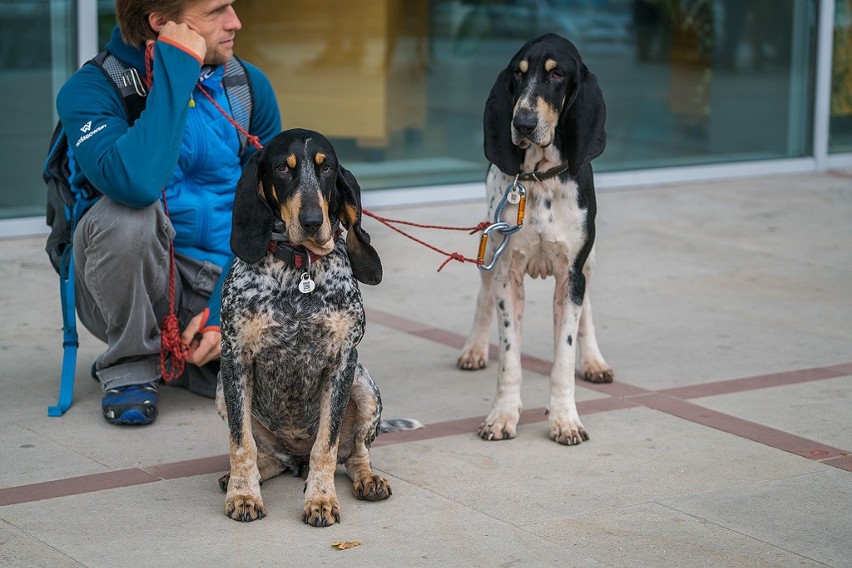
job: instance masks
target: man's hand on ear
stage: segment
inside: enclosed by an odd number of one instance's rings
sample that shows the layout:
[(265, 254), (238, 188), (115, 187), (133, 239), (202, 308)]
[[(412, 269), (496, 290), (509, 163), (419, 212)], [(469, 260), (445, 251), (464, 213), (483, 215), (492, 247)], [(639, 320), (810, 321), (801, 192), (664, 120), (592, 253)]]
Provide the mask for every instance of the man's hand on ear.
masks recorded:
[(207, 46), (204, 38), (200, 34), (189, 28), (188, 24), (169, 21), (162, 26), (159, 32), (159, 37), (181, 45), (196, 54), (201, 61), (204, 61), (207, 50)]

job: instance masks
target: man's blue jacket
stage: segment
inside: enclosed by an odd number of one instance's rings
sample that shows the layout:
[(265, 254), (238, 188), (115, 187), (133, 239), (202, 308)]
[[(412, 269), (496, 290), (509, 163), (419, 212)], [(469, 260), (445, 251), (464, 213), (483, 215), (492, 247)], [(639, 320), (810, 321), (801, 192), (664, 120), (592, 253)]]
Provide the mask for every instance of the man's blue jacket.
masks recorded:
[[(231, 109), (222, 84), (223, 67), (219, 66), (210, 73), (189, 49), (160, 39), (154, 46), (152, 86), (147, 96), (145, 109), (131, 128), (128, 124), (123, 102), (113, 85), (95, 65), (85, 65), (64, 84), (57, 97), (57, 110), (68, 139), (75, 175), (83, 175), (102, 193), (117, 203), (136, 208), (144, 208), (161, 199), (161, 192), (165, 188), (170, 219), (176, 232), (174, 243), (176, 252), (223, 267), (223, 274), (209, 302), (210, 314), (207, 325), (219, 325), (221, 283), (233, 258), (230, 248), (231, 216), (234, 193), (244, 164), (254, 149), (251, 145), (240, 160), (238, 131), (198, 88), (199, 83), (225, 111)], [(269, 80), (256, 66), (245, 63), (253, 95), (253, 108), (250, 132), (264, 145), (281, 130), (281, 120), (275, 95)], [(106, 48), (128, 66), (135, 67), (144, 79), (146, 75), (143, 47), (131, 47), (124, 43), (116, 26)]]

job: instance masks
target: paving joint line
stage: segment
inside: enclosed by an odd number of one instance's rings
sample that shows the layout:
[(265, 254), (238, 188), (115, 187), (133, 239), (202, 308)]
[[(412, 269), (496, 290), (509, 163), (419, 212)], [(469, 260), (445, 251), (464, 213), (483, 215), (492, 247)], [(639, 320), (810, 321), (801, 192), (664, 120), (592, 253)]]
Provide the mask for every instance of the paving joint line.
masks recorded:
[[(581, 381), (580, 385), (611, 397), (625, 400), (720, 431), (739, 436), (767, 446), (852, 472), (852, 452), (809, 440), (784, 431), (709, 409), (687, 399), (726, 394), (835, 378), (852, 375), (852, 362), (819, 367), (704, 383), (655, 391), (618, 381), (606, 384), (598, 384)], [(464, 345), (465, 338), (461, 335), (375, 309), (369, 308), (367, 317), (375, 323), (459, 349)], [(553, 362), (522, 354), (522, 369), (548, 375)], [(489, 345), (489, 358), (496, 361), (498, 353), (496, 345)]]
[[(835, 378), (852, 375), (852, 362), (819, 367), (670, 388), (656, 391), (621, 382), (602, 384), (582, 382), (580, 386), (603, 393), (605, 397), (578, 402), (578, 410), (582, 415), (632, 408), (641, 406), (737, 436), (843, 470), (852, 472), (852, 452), (829, 446), (773, 428), (703, 407), (688, 400), (705, 396), (733, 393)], [(0, 506), (17, 504), (226, 471), (229, 467), (229, 455), (214, 456), (135, 468), (129, 468), (0, 489)], [(378, 447), (461, 434), (473, 434), (485, 416), (479, 416), (428, 424), (424, 429), (383, 434), (372, 445)], [(465, 338), (454, 333), (373, 309), (368, 309), (368, 317), (377, 324), (452, 347), (461, 348)], [(524, 354), (521, 364), (526, 371), (548, 374), (552, 362)], [(521, 416), (520, 425), (546, 421), (545, 408), (527, 409)], [(492, 345), (489, 350), (491, 359), (496, 359), (497, 348)]]

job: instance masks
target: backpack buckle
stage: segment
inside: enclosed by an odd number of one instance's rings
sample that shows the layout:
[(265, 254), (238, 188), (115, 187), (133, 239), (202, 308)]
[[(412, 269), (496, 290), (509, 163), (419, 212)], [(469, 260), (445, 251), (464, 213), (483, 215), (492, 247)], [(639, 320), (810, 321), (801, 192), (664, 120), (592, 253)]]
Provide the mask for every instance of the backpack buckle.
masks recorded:
[(122, 86), (124, 88), (132, 87), (136, 94), (144, 98), (147, 94), (147, 90), (136, 68), (130, 67), (123, 72), (121, 76)]

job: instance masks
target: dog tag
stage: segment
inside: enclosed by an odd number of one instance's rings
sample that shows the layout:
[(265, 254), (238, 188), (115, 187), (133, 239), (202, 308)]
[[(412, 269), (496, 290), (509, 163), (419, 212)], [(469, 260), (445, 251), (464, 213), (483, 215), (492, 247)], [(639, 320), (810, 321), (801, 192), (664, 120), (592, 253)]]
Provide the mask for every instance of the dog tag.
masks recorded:
[(299, 285), (299, 291), (304, 294), (307, 294), (311, 292), (315, 289), (315, 283), (310, 277), (309, 273), (303, 273)]
[(517, 204), (520, 202), (521, 196), (517, 186), (514, 186), (510, 192), (508, 192), (506, 199), (511, 204)]

